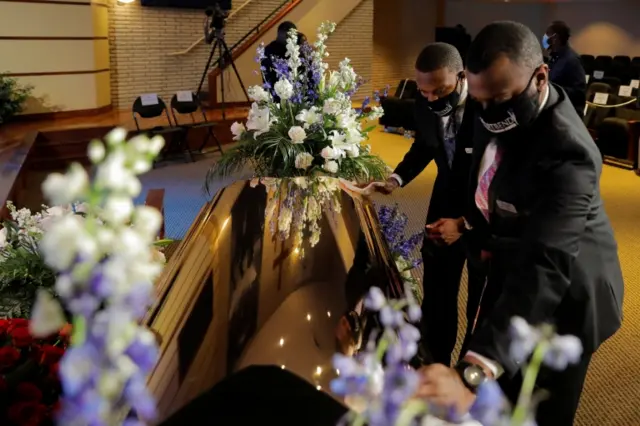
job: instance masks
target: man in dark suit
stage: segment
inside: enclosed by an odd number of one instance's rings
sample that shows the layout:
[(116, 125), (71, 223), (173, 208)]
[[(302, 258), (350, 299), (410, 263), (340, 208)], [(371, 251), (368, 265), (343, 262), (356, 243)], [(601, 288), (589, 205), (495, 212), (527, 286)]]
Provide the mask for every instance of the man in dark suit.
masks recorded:
[(279, 79), (274, 67), (274, 61), (278, 59), (286, 60), (286, 45), (290, 30), (296, 29), (296, 25), (291, 22), (287, 21), (280, 24), (277, 31), (277, 38), (265, 47), (264, 54), (261, 64), (264, 82), (268, 84), (270, 89), (273, 89), (275, 84)]
[(583, 353), (579, 363), (559, 372), (542, 371), (537, 384), (549, 392), (549, 397), (539, 405), (536, 419), (539, 425), (571, 426), (574, 419), (591, 356), (602, 343), (619, 329), (622, 316), (623, 282), (614, 235), (600, 196), (599, 179), (602, 169), (601, 155), (564, 91), (550, 83), (548, 69), (535, 35), (526, 26), (513, 22), (498, 22), (485, 27), (471, 44), (467, 62), (468, 93), (481, 105), (476, 131), (466, 219), (458, 219), (459, 230), (473, 246), (477, 257), (490, 258), (490, 267), (477, 327), (468, 343), (464, 358), (454, 369), (436, 365), (423, 368), (422, 396), (455, 405), (461, 412), (467, 410), (474, 399), (473, 390), (477, 385), (469, 382), (469, 371), (476, 371), (481, 376), (497, 378), (507, 396), (515, 402), (522, 383), (521, 367), (509, 355), (511, 317), (520, 316), (531, 324), (552, 323), (559, 333), (578, 336), (583, 346)]
[(549, 69), (550, 67), (549, 75), (550, 81), (562, 87), (566, 92), (570, 101), (574, 106), (579, 115), (583, 116), (586, 103), (586, 75), (579, 56), (569, 45), (569, 40), (572, 32), (565, 22), (561, 21), (554, 21), (548, 28), (542, 40), (542, 46), (550, 52)]
[[(420, 93), (416, 100), (415, 109), (416, 132), (415, 139), (409, 151), (384, 185), (378, 187), (381, 192), (389, 194), (399, 187), (407, 185), (424, 170), (431, 161), (435, 159), (438, 169), (427, 217), (429, 232), (423, 243), (424, 276), (423, 283), (424, 292), (422, 325), (423, 343), (436, 361), (448, 365), (456, 342), (458, 321), (457, 300), (462, 271), (466, 258), (466, 252), (458, 235), (447, 235), (447, 245), (441, 240), (439, 219), (462, 214), (465, 204), (465, 194), (472, 152), (473, 107), (467, 100), (467, 84), (464, 74), (461, 56), (454, 46), (444, 43), (432, 43), (421, 52), (416, 62), (417, 83)], [(484, 279), (480, 270), (468, 266), (469, 300), (467, 316), (471, 325)]]

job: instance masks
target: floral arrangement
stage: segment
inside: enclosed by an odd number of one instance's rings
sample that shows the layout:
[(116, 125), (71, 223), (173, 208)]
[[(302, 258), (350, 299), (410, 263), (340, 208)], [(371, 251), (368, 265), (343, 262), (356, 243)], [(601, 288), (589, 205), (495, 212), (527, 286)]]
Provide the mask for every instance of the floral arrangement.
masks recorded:
[(580, 340), (573, 336), (557, 336), (551, 326), (532, 327), (521, 318), (512, 318), (512, 342), (510, 352), (512, 357), (524, 365), (524, 383), (514, 411), (510, 407), (496, 381), (489, 380), (479, 387), (475, 401), (469, 413), (454, 413), (447, 407), (437, 407), (424, 400), (414, 397), (420, 383), (420, 374), (409, 366), (409, 361), (416, 355), (420, 334), (417, 328), (405, 321), (405, 317), (414, 322), (420, 321), (420, 306), (409, 300), (387, 300), (379, 288), (373, 287), (365, 299), (365, 308), (377, 313), (383, 328), (378, 339), (370, 339), (367, 348), (354, 358), (339, 354), (334, 355), (333, 364), (339, 375), (331, 384), (331, 389), (334, 394), (344, 397), (351, 409), (341, 424), (379, 426), (407, 426), (419, 424), (430, 416), (437, 416), (458, 424), (466, 420), (474, 420), (485, 426), (533, 426), (535, 403), (532, 397), (537, 376), (543, 365), (560, 371), (579, 361), (582, 351)]
[(52, 424), (57, 410), (61, 387), (58, 375), (59, 363), (66, 350), (69, 336), (67, 328), (60, 332), (56, 332), (44, 338), (34, 338), (29, 331), (29, 321), (25, 319), (12, 319), (8, 320), (0, 320), (0, 402), (0, 424), (12, 426)]
[[(363, 129), (361, 123), (379, 118), (382, 114), (381, 106), (364, 107), (357, 110), (353, 108), (351, 98), (362, 84), (362, 79), (355, 73), (348, 59), (344, 59), (337, 70), (328, 72), (328, 66), (323, 60), (329, 55), (324, 42), (335, 29), (335, 24), (326, 22), (319, 27), (315, 44), (298, 44), (298, 34), (294, 29), (290, 32), (286, 47), (286, 59), (273, 58), (275, 72), (279, 80), (272, 88), (267, 84), (250, 87), (248, 93), (253, 102), (246, 124), (234, 123), (231, 129), (238, 146), (225, 152), (208, 172), (205, 187), (218, 178), (231, 175), (247, 165), (252, 168), (258, 181), (264, 184), (271, 195), (267, 209), (267, 216), (276, 211), (273, 232), (285, 239), (292, 235), (298, 242), (302, 241), (304, 228), (308, 228), (311, 235), (310, 242), (313, 247), (319, 239), (320, 231), (318, 224), (322, 212), (339, 206), (337, 178), (367, 183), (373, 180), (383, 180), (389, 172), (385, 163), (377, 156), (372, 154), (369, 145), (363, 145), (373, 127)], [(257, 62), (264, 60), (264, 45), (258, 49)]]
[[(136, 176), (151, 169), (153, 161), (165, 143), (161, 137), (138, 136), (125, 143), (125, 129), (115, 129), (106, 136), (106, 144), (96, 140), (90, 143), (88, 155), (95, 167), (95, 175), (92, 182), (80, 164), (73, 164), (65, 174), (53, 173), (43, 182), (43, 193), (53, 204), (62, 205), (74, 202), (86, 202), (85, 216), (65, 215), (55, 218), (41, 238), (40, 246), (45, 262), (58, 273), (54, 290), (73, 318), (73, 332), (70, 345), (61, 361), (59, 370), (63, 395), (57, 420), (59, 424), (116, 424), (137, 425), (154, 419), (156, 412), (155, 402), (146, 387), (146, 377), (157, 361), (158, 351), (155, 334), (139, 324), (153, 300), (154, 289), (153, 284), (163, 268), (163, 261), (157, 258), (153, 245), (162, 221), (160, 213), (151, 207), (134, 205), (132, 199), (141, 192), (141, 184)], [(33, 336), (46, 336), (63, 325), (62, 307), (46, 292), (39, 292), (30, 326)]]
[(407, 237), (405, 236), (408, 219), (407, 215), (400, 212), (397, 204), (392, 207), (388, 206), (381, 206), (377, 210), (381, 230), (390, 250), (393, 259), (404, 282), (411, 290), (411, 294), (420, 305), (422, 298), (422, 292), (419, 280), (413, 278), (411, 271), (421, 264), (422, 259), (417, 259), (411, 260), (413, 252), (414, 252), (423, 239), (423, 233), (419, 232)]

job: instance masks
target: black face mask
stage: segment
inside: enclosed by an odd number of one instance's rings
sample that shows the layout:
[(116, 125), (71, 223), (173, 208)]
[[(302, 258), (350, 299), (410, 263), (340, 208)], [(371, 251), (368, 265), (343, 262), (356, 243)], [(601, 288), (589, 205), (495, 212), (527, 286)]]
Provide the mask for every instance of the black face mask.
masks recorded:
[(539, 95), (537, 90), (533, 96), (530, 91), (531, 83), (538, 70), (536, 70), (530, 79), (525, 90), (511, 99), (503, 103), (490, 105), (486, 108), (481, 110), (479, 116), (481, 122), (486, 129), (492, 133), (504, 133), (519, 127), (526, 127), (537, 117), (540, 104)]
[(443, 117), (450, 115), (455, 109), (459, 104), (461, 95), (458, 89), (460, 85), (460, 79), (458, 78), (455, 89), (448, 95), (444, 97), (440, 98), (435, 101), (431, 102), (427, 102), (430, 109), (438, 116)]

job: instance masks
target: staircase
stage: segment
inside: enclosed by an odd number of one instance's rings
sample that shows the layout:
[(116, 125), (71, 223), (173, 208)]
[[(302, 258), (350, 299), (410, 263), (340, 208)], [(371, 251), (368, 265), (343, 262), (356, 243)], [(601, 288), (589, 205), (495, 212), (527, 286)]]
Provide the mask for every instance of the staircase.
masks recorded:
[[(314, 42), (315, 34), (317, 28), (321, 22), (329, 20), (338, 24), (345, 19), (354, 8), (364, 0), (285, 0), (260, 22), (230, 47), (231, 54), (241, 79), (246, 87), (262, 83), (261, 77), (256, 73), (255, 52), (261, 42), (268, 43), (276, 37), (278, 24), (286, 20), (294, 22), (300, 31), (306, 34), (310, 42)], [(214, 61), (208, 76), (208, 91), (202, 95), (202, 99), (208, 108), (220, 108), (222, 104), (221, 87), (222, 73), (224, 72), (225, 107), (240, 107), (249, 105), (239, 82), (230, 66), (220, 67), (218, 61)]]

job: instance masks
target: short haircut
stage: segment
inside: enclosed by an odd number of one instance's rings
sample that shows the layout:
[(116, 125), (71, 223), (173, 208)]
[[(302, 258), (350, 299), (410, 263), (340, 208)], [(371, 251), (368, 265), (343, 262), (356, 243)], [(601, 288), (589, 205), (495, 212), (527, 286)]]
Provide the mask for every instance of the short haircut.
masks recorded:
[(555, 21), (550, 24), (550, 29), (562, 43), (566, 44), (569, 40), (571, 36), (571, 31), (567, 24), (563, 21)]
[(293, 29), (297, 29), (296, 25), (293, 22), (287, 21), (281, 23), (278, 27), (278, 34), (287, 35), (288, 35), (289, 31)]
[(458, 50), (455, 46), (446, 43), (436, 42), (428, 45), (422, 50), (417, 59), (415, 65), (416, 70), (420, 72), (426, 73), (445, 68), (457, 73), (463, 70), (463, 62), (460, 54)]
[(542, 48), (535, 34), (526, 26), (520, 23), (509, 21), (500, 21), (488, 25), (479, 32), (469, 47), (467, 59), (467, 69), (472, 73), (476, 74), (482, 72), (491, 67), (494, 62), (502, 56), (505, 56), (514, 63), (532, 70), (544, 63)]

